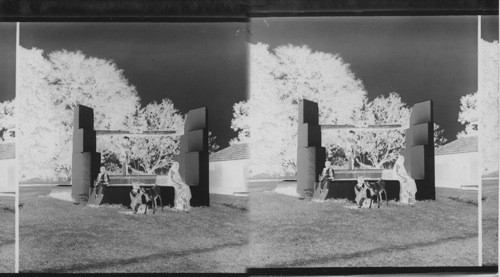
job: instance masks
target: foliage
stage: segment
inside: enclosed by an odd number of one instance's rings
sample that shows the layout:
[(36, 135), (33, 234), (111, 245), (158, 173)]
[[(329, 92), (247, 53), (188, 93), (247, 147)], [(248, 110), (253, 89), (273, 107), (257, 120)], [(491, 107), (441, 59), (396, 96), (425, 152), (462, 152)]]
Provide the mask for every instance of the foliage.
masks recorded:
[(479, 110), (479, 120), (480, 140), (482, 163), (484, 173), (494, 172), (499, 170), (499, 137), (500, 133), (499, 122), (499, 48), (498, 40), (490, 43), (481, 39), (480, 46), (480, 53), (481, 64), (479, 76), (479, 88), (478, 92), (479, 96), (478, 102)]
[(433, 128), (434, 132), (434, 144), (436, 149), (442, 146), (447, 143), (448, 139), (444, 137), (443, 132), (444, 134), (444, 130), (440, 128), (439, 124), (435, 123), (434, 124)]
[(14, 100), (10, 101), (0, 102), (0, 141), (13, 141), (15, 137), (15, 125), (16, 127), (14, 116)]
[(457, 134), (457, 136), (470, 135), (477, 135), (479, 117), (477, 104), (478, 100), (478, 93), (468, 94), (460, 98), (460, 109), (459, 113), (458, 120), (461, 124), (465, 126), (465, 129)]
[[(397, 93), (391, 93), (387, 96), (379, 96), (371, 101), (367, 100), (364, 86), (338, 54), (314, 52), (306, 46), (285, 45), (270, 51), (268, 45), (258, 43), (250, 45), (250, 99), (234, 105), (232, 128), (240, 134), (233, 142), (244, 141), (249, 143), (251, 151), (251, 169), (254, 174), (265, 173), (276, 175), (296, 172), (297, 123), (299, 100), (306, 99), (319, 103), (319, 124), (343, 125), (341, 124), (368, 125), (399, 124), (408, 128), (410, 111)], [(365, 168), (380, 168), (389, 166), (396, 158), (400, 149), (404, 147), (404, 130), (382, 130), (358, 130), (355, 135), (356, 160), (357, 166)], [(337, 167), (345, 167), (352, 144), (347, 141), (348, 130), (331, 130), (323, 132), (322, 144), (327, 148), (328, 158)], [(441, 145), (445, 140), (442, 135), (443, 131), (438, 128), (436, 132), (436, 142)]]
[[(20, 59), (18, 64), (20, 75), (20, 88), (16, 98), (19, 104), (19, 127), (18, 146), (20, 150), (20, 169), (23, 179), (39, 177), (52, 179), (58, 177), (69, 177), (71, 173), (71, 165), (74, 109), (78, 104), (94, 108), (94, 129), (99, 130), (125, 130), (139, 133), (144, 131), (173, 130), (183, 133), (184, 117), (175, 107), (171, 100), (165, 98), (159, 103), (154, 102), (142, 108), (135, 87), (128, 82), (123, 73), (113, 61), (86, 56), (79, 51), (71, 52), (65, 50), (53, 52), (44, 57), (43, 51), (35, 48), (30, 50), (20, 47)], [(165, 169), (172, 156), (178, 153), (178, 137), (154, 136), (143, 137), (131, 136), (134, 145), (131, 156), (131, 167), (134, 173), (145, 173), (152, 174)], [(102, 153), (102, 161), (110, 172), (117, 173), (121, 171), (121, 141), (124, 136), (99, 136), (97, 142), (97, 151)], [(209, 137), (211, 149), (216, 150), (215, 138), (210, 132)], [(0, 105), (0, 111), (12, 104), (5, 103)]]
[[(356, 161), (362, 168), (382, 168), (388, 163), (394, 162), (398, 155), (401, 148), (404, 148), (405, 139), (404, 134), (404, 129), (394, 130), (389, 130), (382, 129), (378, 130), (364, 130), (356, 131), (355, 137), (356, 145)], [(379, 125), (400, 124), (404, 128), (408, 127), (410, 114), (410, 110), (402, 100), (398, 94), (393, 92), (386, 97), (382, 95), (369, 102), (365, 102), (362, 108), (354, 114), (355, 123), (366, 125)], [(346, 133), (341, 137), (347, 137)]]
[[(169, 163), (174, 155), (178, 154), (179, 137), (175, 136), (131, 136), (130, 139), (133, 144), (130, 158), (132, 161), (131, 167), (138, 172), (144, 172), (148, 174), (154, 174), (167, 168)], [(178, 110), (174, 106), (173, 102), (168, 99), (163, 99), (161, 103), (152, 102), (145, 107), (137, 110), (126, 122), (125, 129), (133, 133), (140, 133), (146, 131), (154, 131), (165, 130), (182, 131), (184, 123), (184, 118)], [(116, 163), (120, 158), (122, 136), (111, 136), (106, 143), (103, 138), (103, 143), (100, 143), (99, 151), (104, 154), (107, 162)]]
[(56, 146), (58, 139), (61, 126), (56, 124), (57, 118), (53, 109), (52, 96), (53, 92), (47, 81), (47, 77), (51, 69), (51, 65), (49, 61), (43, 57), (43, 51), (35, 48), (29, 50), (19, 46), (19, 57), (16, 65), (18, 68), (18, 90), (16, 94), (18, 132), (16, 135), (16, 147), (20, 155), (18, 156), (20, 176), (26, 178), (31, 178), (35, 177), (46, 178), (53, 177), (55, 168), (51, 157), (55, 157), (58, 150)]
[(457, 134), (457, 137), (465, 135), (475, 135), (479, 137), (479, 141), (482, 160), (483, 172), (487, 174), (491, 172), (498, 171), (499, 165), (499, 159), (498, 155), (499, 151), (499, 81), (498, 77), (499, 73), (498, 68), (499, 64), (498, 41), (490, 42), (481, 40), (479, 44), (479, 62), (480, 66), (479, 70), (478, 91), (462, 97), (458, 121), (464, 125), (465, 129)]
[(134, 87), (129, 84), (122, 71), (111, 61), (86, 56), (81, 52), (55, 51), (44, 58), (42, 50), (34, 49), (28, 50), (20, 47), (20, 60), (18, 64), (20, 77), (20, 88), (17, 95), (19, 108), (19, 122), (20, 170), (24, 178), (45, 176), (49, 178), (60, 177), (69, 177), (71, 172), (71, 162), (74, 108), (79, 104), (94, 108), (94, 123), (95, 129), (122, 129), (125, 125), (125, 118), (129, 117), (136, 109), (139, 99)]
[(208, 148), (209, 154), (212, 154), (218, 151), (220, 147), (216, 142), (215, 139), (216, 141), (217, 136), (213, 135), (214, 134), (210, 131), (209, 130), (208, 136), (208, 140), (209, 150)]
[(314, 52), (306, 46), (298, 46), (288, 45), (278, 47), (271, 52), (267, 45), (260, 43), (250, 45), (250, 95), (249, 100), (234, 104), (232, 128), (240, 134), (233, 142), (242, 141), (249, 143), (252, 159), (251, 169), (254, 173), (263, 172), (274, 174), (294, 173), (296, 169), (297, 128), (298, 104), (301, 99), (307, 99), (319, 103), (320, 117), (320, 123), (337, 124), (347, 124), (352, 122), (351, 113), (362, 106), (362, 100), (366, 93), (362, 83), (351, 71), (348, 64), (338, 55), (320, 52)]

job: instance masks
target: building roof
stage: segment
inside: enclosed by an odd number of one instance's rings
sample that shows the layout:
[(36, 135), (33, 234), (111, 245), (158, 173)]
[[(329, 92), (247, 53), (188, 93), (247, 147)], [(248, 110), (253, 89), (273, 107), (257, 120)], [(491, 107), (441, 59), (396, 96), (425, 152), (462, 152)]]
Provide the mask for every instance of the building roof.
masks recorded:
[(9, 142), (11, 143), (0, 143), (0, 160), (15, 159), (15, 143), (13, 142)]
[(435, 155), (458, 154), (463, 153), (467, 153), (478, 152), (478, 141), (477, 136), (462, 136), (464, 137), (459, 137), (459, 138), (436, 149)]
[(210, 155), (210, 162), (226, 161), (233, 160), (240, 160), (249, 159), (250, 155), (249, 154), (248, 144), (244, 143), (240, 143), (238, 144), (234, 144), (217, 152)]

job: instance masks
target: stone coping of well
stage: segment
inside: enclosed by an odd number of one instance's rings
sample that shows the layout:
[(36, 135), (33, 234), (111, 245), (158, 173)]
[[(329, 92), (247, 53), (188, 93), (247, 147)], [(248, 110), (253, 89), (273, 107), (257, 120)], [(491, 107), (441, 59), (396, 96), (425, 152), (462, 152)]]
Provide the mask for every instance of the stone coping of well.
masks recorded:
[[(335, 175), (334, 180), (339, 181), (346, 181), (357, 180), (358, 177), (362, 177), (366, 180), (373, 181), (381, 179), (388, 181), (394, 181), (398, 180), (395, 176), (393, 169), (370, 169), (356, 170), (338, 169), (334, 169)], [(292, 181), (296, 181), (296, 176), (283, 176), (280, 178), (251, 178), (247, 181), (248, 183), (267, 182), (277, 182)]]
[(129, 186), (133, 186), (134, 184), (138, 184), (142, 186), (152, 186), (156, 184), (158, 186), (171, 186), (167, 184), (167, 175), (109, 175), (109, 183), (108, 187)]

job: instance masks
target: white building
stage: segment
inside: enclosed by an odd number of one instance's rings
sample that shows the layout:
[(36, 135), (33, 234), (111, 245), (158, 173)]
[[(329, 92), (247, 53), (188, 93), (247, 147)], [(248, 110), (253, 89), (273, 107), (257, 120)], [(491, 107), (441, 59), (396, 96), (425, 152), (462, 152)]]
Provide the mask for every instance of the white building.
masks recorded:
[(452, 188), (471, 187), (477, 187), (479, 182), (479, 163), (478, 140), (476, 136), (464, 136), (442, 146), (435, 151), (435, 169), (436, 187), (448, 187)]
[(249, 150), (247, 144), (240, 143), (242, 144), (235, 144), (221, 150), (211, 155), (209, 159), (209, 171), (210, 193), (219, 194), (231, 194), (242, 192), (247, 192), (246, 182), (248, 178)]
[(16, 182), (16, 175), (17, 167), (16, 169), (15, 148), (15, 143), (12, 142), (8, 143), (2, 142), (4, 143), (0, 143), (0, 193), (10, 192), (9, 193), (15, 192)]

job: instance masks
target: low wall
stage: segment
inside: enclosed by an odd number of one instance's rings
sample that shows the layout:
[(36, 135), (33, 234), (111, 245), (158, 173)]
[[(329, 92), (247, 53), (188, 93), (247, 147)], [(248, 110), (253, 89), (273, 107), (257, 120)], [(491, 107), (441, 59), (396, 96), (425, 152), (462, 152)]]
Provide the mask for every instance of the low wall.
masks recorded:
[(232, 160), (226, 161), (210, 162), (209, 169), (210, 193), (219, 194), (226, 194), (231, 195), (237, 192), (247, 192), (247, 187), (246, 182), (248, 175), (248, 170), (247, 168), (248, 160)]
[(157, 175), (109, 175), (109, 185), (112, 186), (129, 185), (133, 185), (134, 183), (145, 184), (155, 184), (157, 179)]
[[(131, 200), (130, 199), (130, 192), (133, 186), (108, 186), (105, 190), (101, 204), (119, 204), (130, 207)], [(173, 187), (160, 187), (162, 202), (163, 206), (173, 206), (175, 193)], [(142, 187), (151, 187), (154, 185), (142, 185)]]
[[(354, 187), (356, 186), (358, 180), (336, 180), (329, 184), (328, 190), (329, 189), (325, 199), (336, 198), (346, 199), (354, 201), (355, 197)], [(399, 181), (389, 180), (384, 180), (386, 184), (386, 188), (387, 194), (388, 199), (393, 200), (399, 201), (400, 184)], [(382, 195), (385, 197), (385, 194)]]
[(477, 187), (480, 181), (479, 174), (479, 153), (475, 152), (471, 153), (450, 154), (442, 155), (435, 155), (436, 179), (436, 187), (440, 187), (459, 188), (463, 186), (475, 186)]
[(120, 204), (126, 206), (130, 206), (131, 201), (130, 198), (130, 192), (134, 184), (137, 183), (142, 187), (152, 187), (156, 184), (159, 186), (163, 207), (168, 205), (173, 206), (175, 193), (173, 187), (163, 186), (165, 176), (149, 175), (109, 175), (109, 183), (104, 192), (102, 200), (99, 204)]

